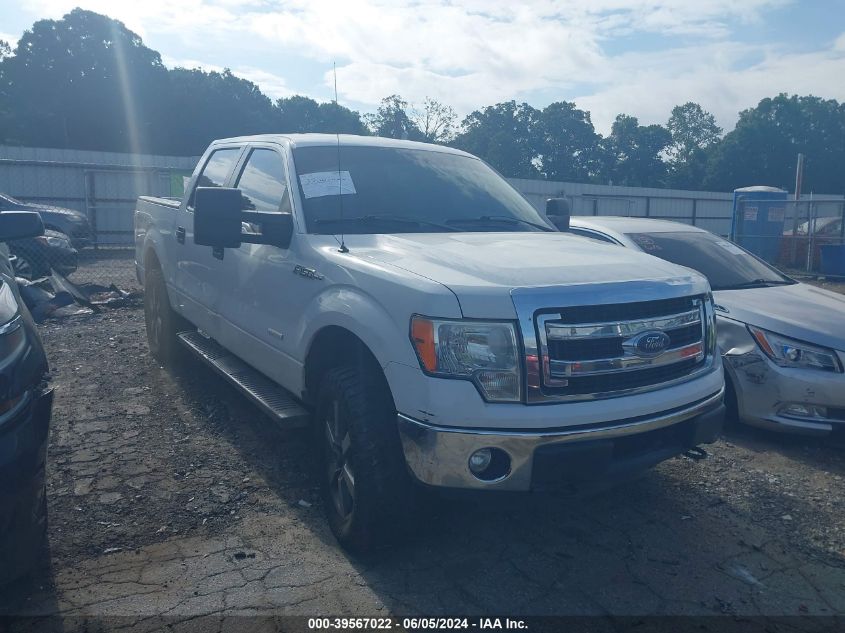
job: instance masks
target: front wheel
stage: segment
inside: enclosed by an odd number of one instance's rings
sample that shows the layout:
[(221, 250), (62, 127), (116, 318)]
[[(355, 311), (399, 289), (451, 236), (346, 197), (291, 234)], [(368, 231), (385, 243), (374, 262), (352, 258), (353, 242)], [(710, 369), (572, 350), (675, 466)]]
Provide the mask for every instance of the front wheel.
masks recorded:
[(321, 473), (324, 506), (333, 533), (344, 548), (357, 553), (365, 553), (391, 544), (404, 535), (414, 508), (412, 483), (406, 467), (396, 424), (396, 414), (387, 384), (377, 368), (362, 365), (330, 369), (321, 382), (315, 420), (322, 465)]

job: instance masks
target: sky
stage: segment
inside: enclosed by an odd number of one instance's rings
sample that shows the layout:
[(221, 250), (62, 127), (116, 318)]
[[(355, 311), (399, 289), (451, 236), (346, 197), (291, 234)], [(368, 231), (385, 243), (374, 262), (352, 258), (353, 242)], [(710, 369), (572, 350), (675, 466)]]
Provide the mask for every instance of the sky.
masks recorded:
[(0, 0), (0, 37), (13, 45), (37, 18), (59, 18), (77, 5), (121, 20), (161, 54), (165, 65), (219, 70), (228, 67), (237, 75), (252, 80), (272, 99), (300, 93), (324, 102), (333, 99), (332, 63), (336, 63), (339, 103), (363, 112), (374, 111), (382, 97), (397, 93), (413, 104), (430, 97), (452, 106), (461, 117), (480, 107), (512, 99), (539, 107), (565, 99), (590, 112), (597, 130), (605, 135), (619, 112), (637, 116), (642, 124), (666, 123), (673, 106), (694, 100), (713, 113), (726, 132), (733, 128), (740, 111), (781, 92), (845, 99), (845, 0), (347, 0), (336, 2), (313, 0)]

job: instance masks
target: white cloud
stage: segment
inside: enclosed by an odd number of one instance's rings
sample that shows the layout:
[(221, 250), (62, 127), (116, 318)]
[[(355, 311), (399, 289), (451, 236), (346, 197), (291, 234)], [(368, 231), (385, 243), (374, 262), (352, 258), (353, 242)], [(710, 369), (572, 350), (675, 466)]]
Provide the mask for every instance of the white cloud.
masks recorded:
[(845, 85), (830, 79), (845, 75), (845, 50), (833, 45), (828, 49), (811, 53), (784, 55), (772, 49), (762, 51), (763, 60), (746, 68), (736, 68), (736, 61), (752, 52), (751, 47), (716, 43), (709, 46), (667, 51), (651, 55), (626, 55), (616, 60), (613, 69), (593, 93), (574, 99), (579, 106), (590, 111), (594, 123), (599, 130), (606, 133), (618, 113), (635, 114), (644, 123), (665, 123), (673, 106), (689, 101), (696, 101), (715, 115), (720, 125), (728, 131), (734, 126), (739, 111), (756, 105), (760, 100), (783, 92), (806, 95), (811, 94), (845, 101)]

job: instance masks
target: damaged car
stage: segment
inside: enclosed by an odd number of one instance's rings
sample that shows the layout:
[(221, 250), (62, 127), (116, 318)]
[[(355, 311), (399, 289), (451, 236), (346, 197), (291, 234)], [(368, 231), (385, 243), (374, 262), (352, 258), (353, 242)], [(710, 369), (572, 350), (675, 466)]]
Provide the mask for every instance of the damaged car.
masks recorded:
[(726, 404), (742, 422), (774, 430), (814, 434), (845, 432), (845, 296), (794, 280), (732, 242), (702, 229), (680, 223), (654, 219), (621, 217), (571, 217), (568, 228), (572, 233), (636, 249), (703, 273), (710, 282), (716, 304), (718, 343), (723, 356), (726, 375)]
[[(48, 363), (39, 335), (31, 315), (21, 297), (8, 257), (7, 246), (0, 247), (0, 588), (34, 570), (45, 547), (47, 522), (46, 487), (46, 468), (47, 446), (52, 404), (52, 390), (47, 381)], [(0, 241), (29, 238), (43, 233), (43, 224), (36, 212), (0, 212)]]
[(45, 229), (44, 234), (34, 237), (9, 242), (10, 260), (16, 276), (24, 279), (31, 280), (49, 276), (53, 270), (66, 277), (78, 269), (78, 251), (73, 247), (69, 237), (61, 232)]

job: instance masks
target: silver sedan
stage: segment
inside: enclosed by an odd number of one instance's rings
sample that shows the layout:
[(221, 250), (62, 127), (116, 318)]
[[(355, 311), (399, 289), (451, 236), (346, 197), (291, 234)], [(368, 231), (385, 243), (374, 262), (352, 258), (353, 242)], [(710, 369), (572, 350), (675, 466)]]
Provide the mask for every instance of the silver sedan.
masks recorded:
[(570, 229), (573, 233), (639, 250), (699, 271), (708, 277), (713, 291), (718, 319), (718, 342), (725, 361), (728, 405), (743, 422), (776, 430), (826, 434), (836, 429), (845, 430), (845, 296), (792, 280), (758, 258), (725, 239), (704, 230), (684, 224), (654, 219), (598, 216), (571, 218)]

